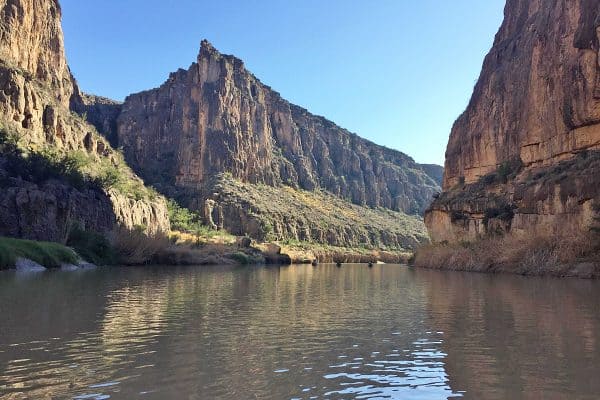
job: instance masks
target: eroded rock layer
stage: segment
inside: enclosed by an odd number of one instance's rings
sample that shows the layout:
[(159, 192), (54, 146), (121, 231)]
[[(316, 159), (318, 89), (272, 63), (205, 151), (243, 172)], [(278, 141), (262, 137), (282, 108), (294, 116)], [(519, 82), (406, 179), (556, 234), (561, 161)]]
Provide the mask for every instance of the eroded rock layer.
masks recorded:
[(119, 145), (123, 146), (128, 162), (150, 182), (182, 188), (199, 188), (216, 174), (227, 173), (244, 182), (274, 186), (285, 185), (306, 190), (323, 189), (355, 204), (386, 208), (413, 214), (423, 211), (439, 185), (419, 165), (406, 155), (371, 143), (300, 107), (291, 104), (248, 72), (240, 60), (232, 56), (222, 55), (204, 40), (197, 61), (187, 70), (178, 70), (159, 88), (129, 96), (124, 103), (118, 122)]
[(597, 177), (600, 172), (596, 152), (600, 147), (600, 66), (599, 62), (600, 4), (595, 0), (508, 0), (505, 9), (505, 19), (484, 62), (483, 69), (468, 107), (455, 123), (448, 143), (442, 195), (433, 203), (426, 215), (426, 223), (434, 240), (441, 241), (471, 240), (486, 234), (502, 231), (513, 231), (525, 234), (551, 232), (556, 229), (580, 229), (594, 223), (594, 201), (600, 193)]

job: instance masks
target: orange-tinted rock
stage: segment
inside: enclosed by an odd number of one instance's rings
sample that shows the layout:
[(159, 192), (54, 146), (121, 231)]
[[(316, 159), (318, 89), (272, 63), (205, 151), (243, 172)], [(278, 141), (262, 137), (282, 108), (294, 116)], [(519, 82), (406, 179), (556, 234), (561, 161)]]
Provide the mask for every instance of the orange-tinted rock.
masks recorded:
[[(560, 229), (587, 227), (592, 219), (592, 200), (598, 198), (600, 168), (595, 161), (600, 144), (600, 66), (599, 62), (600, 4), (595, 0), (508, 0), (505, 9), (505, 19), (497, 35), (492, 49), (485, 59), (482, 72), (466, 111), (456, 121), (448, 143), (442, 195), (433, 203), (426, 215), (426, 223), (433, 239), (439, 241), (471, 240), (495, 230), (532, 234)], [(512, 209), (497, 219), (497, 210)]]
[(445, 191), (458, 183), (462, 176), (467, 183), (475, 182), (480, 177), (495, 170), (502, 162), (520, 158), (526, 166), (554, 164), (583, 149), (598, 148), (600, 144), (600, 68), (598, 63), (599, 5), (596, 0), (562, 0), (549, 2), (541, 0), (508, 0), (505, 10), (505, 19), (497, 35), (492, 49), (485, 59), (482, 72), (467, 110), (457, 120), (453, 128), (447, 148), (444, 187)]

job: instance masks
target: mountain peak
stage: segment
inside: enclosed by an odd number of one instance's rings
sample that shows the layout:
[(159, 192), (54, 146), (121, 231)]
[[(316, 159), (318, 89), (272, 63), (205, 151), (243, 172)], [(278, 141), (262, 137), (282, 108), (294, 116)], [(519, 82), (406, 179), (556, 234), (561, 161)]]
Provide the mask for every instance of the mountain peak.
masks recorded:
[(201, 54), (203, 52), (214, 53), (219, 54), (218, 50), (206, 39), (202, 39), (200, 45), (200, 50)]

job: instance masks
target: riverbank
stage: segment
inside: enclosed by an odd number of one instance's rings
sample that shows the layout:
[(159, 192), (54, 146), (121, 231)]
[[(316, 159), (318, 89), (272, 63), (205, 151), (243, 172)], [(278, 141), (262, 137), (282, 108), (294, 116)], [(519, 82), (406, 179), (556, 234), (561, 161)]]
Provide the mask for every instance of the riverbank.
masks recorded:
[(288, 242), (279, 243), (281, 249), (281, 253), (288, 255), (294, 264), (309, 263), (316, 261), (320, 263), (375, 263), (380, 262), (392, 264), (407, 264), (413, 254), (409, 251), (398, 249), (383, 250), (365, 247), (353, 248), (333, 246), (315, 243), (303, 242)]
[(527, 237), (510, 235), (499, 237), (487, 237), (475, 242), (445, 243), (430, 244), (420, 247), (415, 254), (413, 265), (422, 268), (491, 273), (510, 273), (531, 276), (575, 277), (591, 279), (600, 277), (600, 242), (597, 234), (593, 232), (582, 232), (568, 232), (557, 233), (551, 236), (544, 236), (540, 235)]
[(106, 236), (79, 230), (72, 231), (66, 244), (0, 237), (0, 269), (14, 269), (21, 265), (52, 269), (76, 265), (148, 265), (152, 264), (173, 265), (251, 265), (274, 264), (282, 265), (297, 264), (340, 263), (407, 263), (412, 253), (400, 250), (382, 250), (363, 248), (346, 248), (306, 242), (264, 243), (255, 242), (246, 237), (237, 237), (224, 232), (195, 235), (176, 231), (168, 234), (147, 235), (141, 231), (120, 229)]
[(25, 240), (10, 238), (0, 237), (0, 270), (20, 268), (31, 269), (56, 268), (77, 266), (86, 264), (80, 256), (73, 250), (57, 243)]

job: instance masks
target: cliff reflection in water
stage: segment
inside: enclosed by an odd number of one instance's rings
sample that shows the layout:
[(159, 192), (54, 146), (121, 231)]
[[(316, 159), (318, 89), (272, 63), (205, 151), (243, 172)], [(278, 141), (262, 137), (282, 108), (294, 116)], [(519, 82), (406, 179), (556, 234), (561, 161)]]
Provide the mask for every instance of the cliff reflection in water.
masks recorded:
[(335, 266), (231, 269), (223, 268), (154, 268), (98, 270), (72, 274), (52, 273), (23, 277), (13, 274), (0, 274), (0, 397), (19, 398), (73, 397), (78, 398), (265, 398), (409, 398), (442, 399), (464, 395), (468, 398), (514, 398), (523, 393), (530, 398), (541, 392), (549, 398), (576, 393), (581, 398), (600, 389), (591, 376), (600, 359), (597, 343), (598, 335), (597, 282), (543, 280), (412, 270), (402, 266), (378, 266), (348, 265), (338, 270)]
[(466, 390), (471, 398), (501, 399), (514, 398), (543, 399), (565, 398), (596, 399), (600, 390), (598, 367), (600, 363), (600, 282), (571, 279), (531, 279), (519, 277), (458, 273), (427, 274), (427, 290), (429, 323), (444, 332), (443, 350), (448, 354), (445, 363), (452, 387)]

